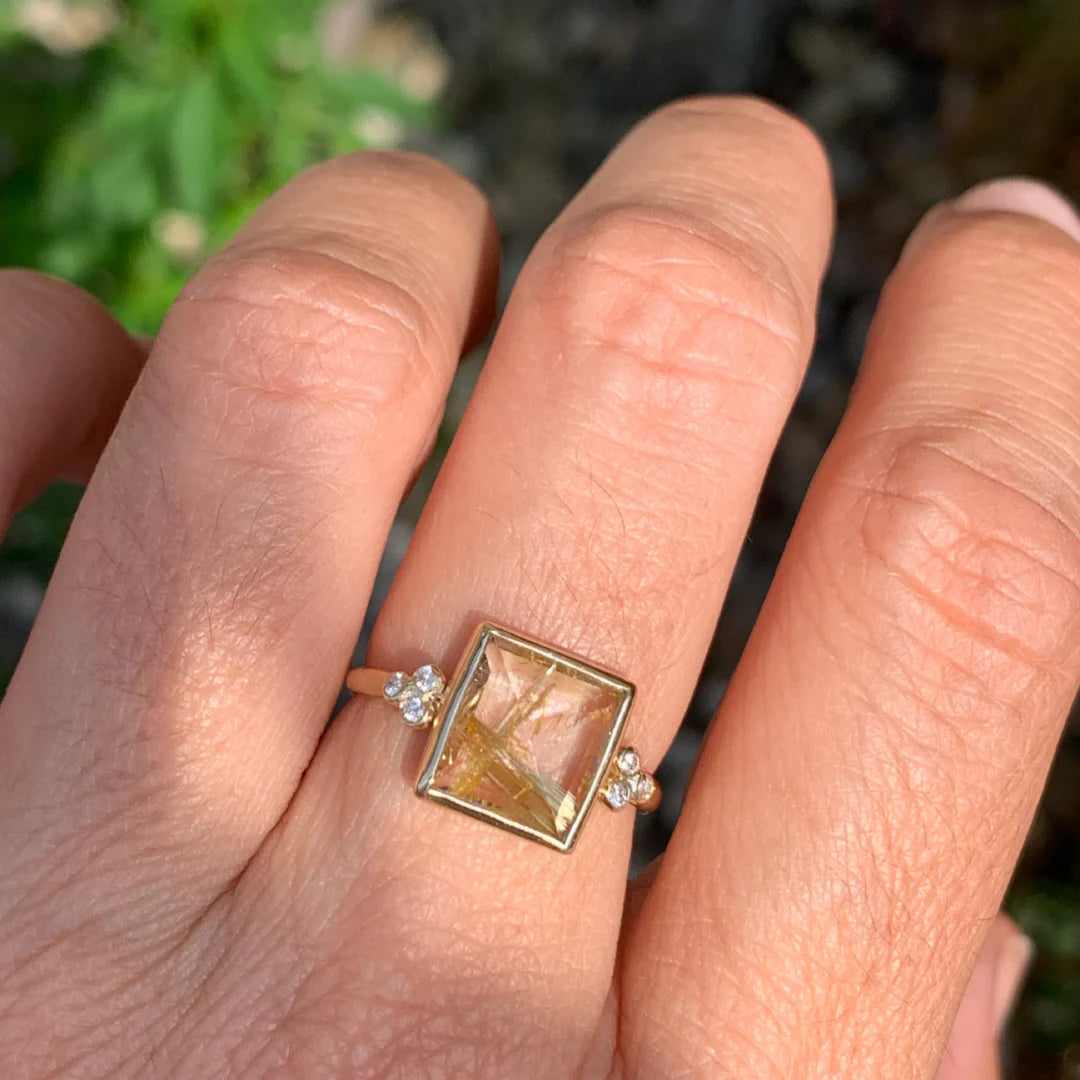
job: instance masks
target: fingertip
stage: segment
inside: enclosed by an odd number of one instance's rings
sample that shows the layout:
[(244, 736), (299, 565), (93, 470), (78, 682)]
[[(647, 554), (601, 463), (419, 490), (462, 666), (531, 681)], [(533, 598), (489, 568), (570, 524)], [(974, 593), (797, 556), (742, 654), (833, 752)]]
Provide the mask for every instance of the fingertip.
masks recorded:
[(994, 920), (976, 960), (955, 1018), (937, 1080), (993, 1080), (1000, 1075), (998, 1065), (998, 1043), (1010, 1017), (1029, 969), (1034, 952), (1033, 944), (1008, 917), (999, 914)]
[(1014, 214), (1039, 220), (1052, 226), (1080, 244), (1080, 215), (1071, 201), (1063, 194), (1045, 182), (1027, 177), (1009, 177), (996, 179), (977, 184), (952, 201), (938, 204), (927, 212), (910, 235), (902, 254), (904, 260), (922, 249), (951, 221), (960, 215), (999, 213)]
[(995, 1033), (1000, 1035), (1008, 1024), (1031, 967), (1035, 953), (1034, 944), (1011, 920), (1007, 920), (1009, 929), (997, 955), (995, 967), (992, 1006), (992, 1017)]

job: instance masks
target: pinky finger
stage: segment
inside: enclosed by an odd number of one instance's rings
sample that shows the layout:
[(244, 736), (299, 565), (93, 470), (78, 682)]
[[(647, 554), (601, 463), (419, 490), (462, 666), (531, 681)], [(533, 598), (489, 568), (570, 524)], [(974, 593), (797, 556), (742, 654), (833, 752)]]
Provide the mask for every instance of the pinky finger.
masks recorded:
[(993, 923), (976, 961), (959, 1007), (936, 1080), (1001, 1080), (999, 1050), (1001, 1035), (1029, 966), (1032, 954), (1031, 943), (1007, 916), (998, 915)]
[(53, 478), (87, 479), (142, 366), (145, 351), (96, 300), (72, 285), (32, 271), (0, 269), (0, 452), (0, 535), (6, 528), (11, 516)]

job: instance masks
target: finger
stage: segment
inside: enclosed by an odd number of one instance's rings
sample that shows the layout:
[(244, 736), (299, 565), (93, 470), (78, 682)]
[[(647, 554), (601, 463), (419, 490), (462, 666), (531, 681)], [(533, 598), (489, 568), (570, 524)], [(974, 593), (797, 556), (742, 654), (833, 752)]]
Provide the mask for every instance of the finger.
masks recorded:
[[(758, 488), (809, 352), (816, 293), (829, 242), (831, 213), (827, 165), (814, 137), (792, 118), (756, 101), (704, 99), (665, 109), (633, 131), (540, 242), (517, 284), (484, 371), (374, 632), (369, 662), (378, 667), (410, 665), (426, 656), (450, 666), (476, 620), (485, 616), (582, 655), (635, 681), (639, 691), (626, 734), (652, 765), (664, 751), (692, 690)], [(515, 1030), (514, 1045), (492, 1049), (504, 1075), (565, 1076), (576, 1071), (607, 994), (623, 896), (631, 820), (597, 809), (569, 858), (413, 796), (417, 757), (391, 711), (378, 702), (352, 708), (323, 743), (267, 875), (313, 873), (280, 866), (297, 860), (330, 885), (307, 899), (306, 924), (326, 929), (328, 947), (353, 935), (348, 915), (386, 950), (411, 958), (391, 992), (426, 1000), (424, 1030), (450, 1029), (466, 1045), (487, 1045), (491, 1030)], [(553, 1029), (566, 1042), (557, 1062), (548, 1051)], [(424, 1062), (411, 1059), (402, 1074), (421, 1075)], [(325, 838), (317, 851), (303, 839), (312, 833)]]
[(1006, 916), (1000, 915), (995, 918), (977, 957), (955, 1017), (936, 1080), (1000, 1080), (999, 1047), (1001, 1035), (1030, 963), (1032, 955), (1032, 944)]
[(28, 270), (0, 269), (0, 429), (5, 433), (0, 462), (0, 533), (13, 513), (57, 475), (85, 481), (111, 431), (145, 357), (144, 351), (97, 301), (81, 290), (59, 280)]
[(1080, 245), (1063, 231), (1024, 213), (1026, 186), (1004, 186), (993, 211), (986, 190), (940, 214), (917, 237), (885, 290), (851, 406), (808, 497), (759, 622), (703, 752), (684, 812), (627, 952), (623, 1004), (633, 1054), (645, 1076), (679, 1075), (706, 1058), (731, 1075), (925, 1077), (934, 1075), (951, 1017), (989, 920), (997, 911), (1077, 684), (1080, 638)]
[[(197, 904), (238, 870), (287, 804), (324, 725), (357, 633), (387, 531), (399, 498), (437, 416), (464, 341), (491, 308), (494, 255), (486, 205), (473, 187), (433, 161), (407, 155), (361, 154), (318, 167), (295, 180), (263, 207), (224, 252), (196, 275), (167, 317), (140, 381), (82, 503), (27, 650), (2, 707), (0, 781), (22, 821), (56, 844), (50, 829), (105, 830), (98, 839), (135, 871), (155, 880), (202, 872), (183, 902)], [(183, 850), (146, 868), (131, 849), (168, 843)], [(129, 813), (154, 826), (132, 829)]]

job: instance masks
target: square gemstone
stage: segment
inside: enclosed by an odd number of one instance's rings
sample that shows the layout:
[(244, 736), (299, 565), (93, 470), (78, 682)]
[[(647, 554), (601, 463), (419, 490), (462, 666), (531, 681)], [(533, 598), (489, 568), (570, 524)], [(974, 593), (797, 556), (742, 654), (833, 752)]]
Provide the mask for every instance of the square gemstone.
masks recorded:
[(445, 708), (437, 719), (416, 792), (566, 852), (571, 848), (609, 766), (633, 696), (633, 685), (589, 664), (491, 624), (480, 625), (447, 691)]

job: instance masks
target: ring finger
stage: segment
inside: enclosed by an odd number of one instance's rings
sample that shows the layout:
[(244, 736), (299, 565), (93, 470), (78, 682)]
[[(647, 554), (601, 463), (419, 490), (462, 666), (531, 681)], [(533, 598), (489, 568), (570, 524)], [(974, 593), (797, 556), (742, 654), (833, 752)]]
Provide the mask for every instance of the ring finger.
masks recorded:
[[(665, 109), (632, 133), (540, 242), (515, 290), (485, 370), (373, 635), (370, 661), (380, 666), (452, 661), (479, 615), (580, 654), (637, 682), (640, 691), (627, 733), (650, 766), (663, 754), (692, 690), (762, 477), (810, 351), (816, 294), (830, 239), (831, 207), (827, 169), (816, 141), (801, 125), (768, 106), (742, 100), (700, 100)], [(317, 864), (320, 880), (334, 885), (305, 896), (304, 925), (333, 928), (332, 943), (354, 936), (341, 922), (363, 919), (365, 937), (391, 958), (377, 981), (380, 1015), (423, 1028), (388, 1036), (419, 1056), (398, 1066), (405, 1075), (423, 1075), (433, 1056), (446, 1052), (432, 1031), (491, 1056), (493, 1027), (513, 1031), (512, 1059), (490, 1066), (492, 1075), (572, 1075), (605, 1008), (624, 888), (630, 821), (597, 815), (569, 859), (416, 799), (401, 772), (408, 739), (381, 702), (353, 706), (325, 739), (287, 826), (252, 876), (260, 894)], [(338, 961), (350, 971), (320, 972), (318, 985), (356, 985), (355, 957), (343, 949)], [(552, 1030), (566, 1040), (556, 1062), (549, 1053)]]

